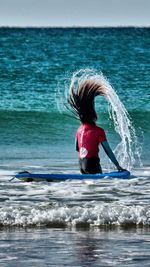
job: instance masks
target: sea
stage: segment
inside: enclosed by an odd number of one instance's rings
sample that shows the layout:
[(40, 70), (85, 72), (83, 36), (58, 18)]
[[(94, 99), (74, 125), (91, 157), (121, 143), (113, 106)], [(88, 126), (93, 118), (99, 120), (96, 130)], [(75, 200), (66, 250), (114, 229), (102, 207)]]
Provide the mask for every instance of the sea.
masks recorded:
[[(122, 267), (126, 266), (139, 267), (150, 267), (150, 60), (150, 28), (135, 27), (97, 28), (12, 28), (2, 27), (0, 31), (0, 193), (0, 266), (4, 267), (29, 266), (38, 267), (49, 266), (64, 267), (104, 267), (109, 266)], [(116, 156), (121, 166), (131, 172), (130, 178), (126, 180), (106, 177), (100, 180), (70, 180), (59, 182), (24, 182), (15, 178), (15, 174), (22, 171), (28, 171), (34, 173), (79, 173), (78, 156), (75, 150), (75, 135), (80, 123), (68, 108), (67, 95), (72, 79), (84, 79), (92, 76), (98, 79), (103, 78), (109, 88), (110, 96), (107, 100), (102, 97), (96, 97), (96, 108), (98, 116), (97, 124), (105, 130), (108, 141)], [(100, 147), (101, 164), (104, 172), (116, 170)]]

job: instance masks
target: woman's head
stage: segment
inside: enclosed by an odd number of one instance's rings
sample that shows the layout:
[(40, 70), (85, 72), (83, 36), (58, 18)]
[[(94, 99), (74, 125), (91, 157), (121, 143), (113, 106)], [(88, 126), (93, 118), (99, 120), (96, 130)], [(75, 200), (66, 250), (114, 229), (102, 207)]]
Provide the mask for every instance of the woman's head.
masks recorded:
[(95, 109), (95, 105), (94, 100), (97, 95), (106, 96), (106, 89), (103, 84), (98, 81), (88, 79), (83, 82), (78, 82), (78, 84), (76, 89), (75, 91), (75, 87), (74, 82), (72, 85), (69, 92), (68, 101), (70, 105), (74, 112), (81, 121), (83, 123), (87, 123), (94, 124), (97, 119), (97, 115)]

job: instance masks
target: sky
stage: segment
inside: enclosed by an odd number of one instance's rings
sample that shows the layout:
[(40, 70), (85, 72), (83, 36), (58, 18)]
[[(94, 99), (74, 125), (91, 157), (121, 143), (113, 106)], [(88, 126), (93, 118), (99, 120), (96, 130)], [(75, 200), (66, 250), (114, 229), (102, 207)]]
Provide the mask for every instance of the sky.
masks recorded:
[(20, 26), (18, 27), (27, 26), (46, 26), (60, 26), (64, 27), (71, 26), (115, 26), (150, 26), (150, 0), (0, 0), (0, 26)]

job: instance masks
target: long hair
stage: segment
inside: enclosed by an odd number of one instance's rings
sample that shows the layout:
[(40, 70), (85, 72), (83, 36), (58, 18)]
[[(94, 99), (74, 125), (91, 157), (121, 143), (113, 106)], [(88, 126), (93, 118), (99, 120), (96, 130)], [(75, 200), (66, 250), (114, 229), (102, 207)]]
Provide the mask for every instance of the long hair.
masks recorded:
[(88, 79), (81, 83), (78, 83), (77, 89), (75, 91), (75, 86), (73, 82), (72, 85), (71, 85), (68, 97), (68, 101), (71, 107), (73, 112), (80, 120), (83, 123), (95, 124), (96, 118), (97, 120), (97, 115), (95, 109), (95, 105), (94, 101), (95, 97), (99, 95), (105, 97), (107, 94), (106, 88), (103, 83), (101, 83), (98, 81)]

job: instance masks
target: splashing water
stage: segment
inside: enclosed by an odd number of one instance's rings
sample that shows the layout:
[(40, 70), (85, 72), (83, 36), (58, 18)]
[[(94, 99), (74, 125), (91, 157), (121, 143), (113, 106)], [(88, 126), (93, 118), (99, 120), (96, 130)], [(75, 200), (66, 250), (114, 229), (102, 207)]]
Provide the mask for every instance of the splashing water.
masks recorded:
[(130, 170), (136, 162), (137, 160), (141, 166), (140, 156), (141, 152), (141, 148), (137, 138), (135, 130), (130, 119), (130, 117), (126, 109), (111, 85), (105, 77), (101, 74), (100, 75), (96, 75), (98, 79), (99, 79), (103, 82), (107, 89), (107, 100), (109, 104), (109, 113), (110, 117), (113, 121), (115, 129), (115, 130), (119, 135), (121, 139), (121, 141), (117, 146), (114, 151), (121, 165)]
[[(84, 81), (88, 79), (99, 82), (103, 83), (104, 87), (106, 88), (107, 96), (105, 97), (109, 105), (108, 106), (109, 117), (113, 122), (115, 130), (119, 135), (121, 139), (120, 143), (115, 148), (114, 152), (120, 164), (120, 165), (129, 170), (133, 167), (135, 163), (141, 165), (140, 157), (141, 153), (141, 147), (138, 141), (135, 130), (130, 119), (130, 117), (126, 109), (113, 88), (109, 82), (104, 76), (101, 72), (99, 73), (92, 69), (81, 69), (73, 74), (71, 79), (70, 88), (74, 85), (79, 83), (83, 83)], [(68, 85), (66, 85), (65, 96), (59, 103), (59, 110), (62, 110), (62, 106), (66, 107), (66, 103), (64, 103), (64, 99), (67, 99), (69, 91), (68, 90)], [(61, 102), (61, 106), (60, 105)]]

